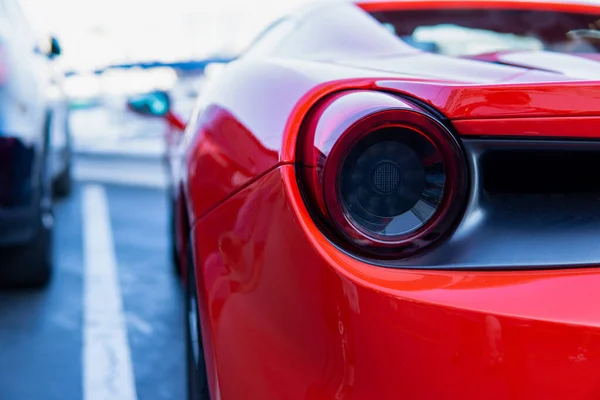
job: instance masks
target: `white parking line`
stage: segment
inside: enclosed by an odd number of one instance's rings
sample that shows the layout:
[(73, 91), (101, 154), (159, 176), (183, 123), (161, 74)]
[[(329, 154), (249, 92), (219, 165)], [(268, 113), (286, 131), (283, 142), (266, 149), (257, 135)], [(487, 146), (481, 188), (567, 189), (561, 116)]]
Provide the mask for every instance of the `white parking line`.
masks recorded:
[(164, 173), (155, 174), (141, 168), (137, 171), (117, 170), (107, 170), (92, 168), (85, 166), (75, 166), (73, 173), (74, 178), (79, 181), (98, 182), (112, 184), (162, 189), (167, 188), (167, 179)]
[(166, 171), (161, 159), (158, 159), (154, 162), (137, 162), (134, 160), (108, 160), (88, 158), (80, 158), (75, 160), (73, 167), (73, 175), (76, 180), (81, 181), (116, 184), (161, 189), (166, 188), (168, 181)]
[(84, 316), (83, 339), (83, 400), (133, 400), (137, 399), (130, 352), (120, 290), (117, 273), (117, 266), (107, 204), (106, 194), (103, 188), (97, 185), (84, 186), (82, 210), (83, 214), (84, 272)]

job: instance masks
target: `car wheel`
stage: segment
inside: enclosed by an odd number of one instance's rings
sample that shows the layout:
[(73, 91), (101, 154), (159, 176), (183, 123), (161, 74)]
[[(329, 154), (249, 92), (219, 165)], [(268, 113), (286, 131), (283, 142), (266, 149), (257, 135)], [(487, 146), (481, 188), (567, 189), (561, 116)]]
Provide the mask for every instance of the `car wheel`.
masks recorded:
[(52, 241), (53, 223), (51, 214), (47, 213), (41, 217), (37, 232), (33, 239), (25, 244), (2, 250), (2, 255), (1, 255), (3, 267), (0, 273), (0, 286), (14, 288), (39, 288), (44, 287), (49, 283), (52, 273)]
[(186, 302), (187, 360), (188, 392), (188, 400), (210, 400), (203, 346), (200, 329), (200, 320), (198, 310), (197, 292), (195, 276), (191, 254), (189, 254), (188, 271), (187, 279)]
[(53, 190), (54, 196), (58, 198), (62, 198), (66, 197), (71, 193), (72, 187), (72, 183), (71, 166), (69, 162), (65, 168), (55, 179), (53, 183)]

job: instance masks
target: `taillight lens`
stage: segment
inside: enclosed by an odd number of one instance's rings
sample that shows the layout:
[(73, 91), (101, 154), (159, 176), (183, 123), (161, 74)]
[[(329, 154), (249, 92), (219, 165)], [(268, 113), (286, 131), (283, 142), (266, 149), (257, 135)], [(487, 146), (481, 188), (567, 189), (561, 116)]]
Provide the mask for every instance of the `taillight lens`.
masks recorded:
[(428, 246), (451, 231), (465, 205), (467, 182), (465, 161), (459, 145), (447, 128), (424, 110), (409, 102), (384, 93), (361, 91), (351, 91), (334, 95), (322, 103), (310, 114), (301, 134), (299, 146), (299, 176), (310, 208), (329, 234), (333, 235), (342, 246), (369, 256), (402, 258)]

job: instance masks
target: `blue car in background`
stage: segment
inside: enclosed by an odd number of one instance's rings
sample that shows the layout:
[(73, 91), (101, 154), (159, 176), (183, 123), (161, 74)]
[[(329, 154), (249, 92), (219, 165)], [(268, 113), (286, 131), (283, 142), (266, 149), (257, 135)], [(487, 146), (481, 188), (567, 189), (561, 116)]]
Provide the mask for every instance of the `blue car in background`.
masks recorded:
[(38, 287), (46, 285), (50, 281), (52, 266), (53, 198), (67, 195), (71, 185), (71, 151), (68, 116), (68, 104), (61, 91), (61, 76), (55, 73), (53, 59), (62, 53), (58, 41), (53, 37), (41, 42), (28, 24), (16, 0), (0, 0), (0, 287)]

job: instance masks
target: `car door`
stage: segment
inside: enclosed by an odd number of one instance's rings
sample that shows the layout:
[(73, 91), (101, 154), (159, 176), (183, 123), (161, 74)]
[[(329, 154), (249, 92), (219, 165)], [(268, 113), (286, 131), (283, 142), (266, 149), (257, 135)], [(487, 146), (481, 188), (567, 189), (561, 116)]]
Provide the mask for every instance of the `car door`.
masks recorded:
[(28, 24), (17, 0), (0, 0), (2, 12), (0, 14), (0, 40), (4, 63), (4, 81), (0, 96), (0, 107), (5, 133), (21, 138), (24, 142), (41, 146), (44, 142), (46, 115), (47, 106), (45, 96), (49, 76), (46, 56), (41, 53), (37, 48), (36, 36)]

